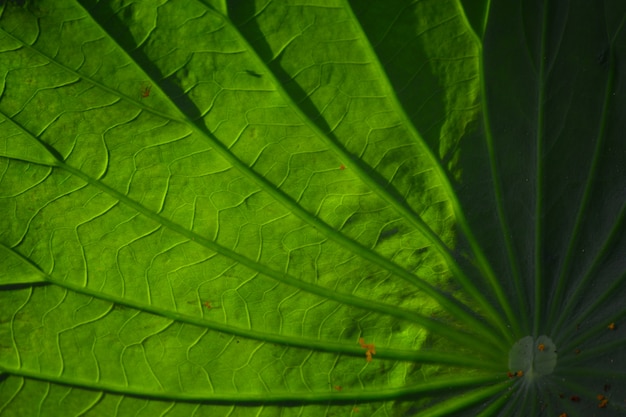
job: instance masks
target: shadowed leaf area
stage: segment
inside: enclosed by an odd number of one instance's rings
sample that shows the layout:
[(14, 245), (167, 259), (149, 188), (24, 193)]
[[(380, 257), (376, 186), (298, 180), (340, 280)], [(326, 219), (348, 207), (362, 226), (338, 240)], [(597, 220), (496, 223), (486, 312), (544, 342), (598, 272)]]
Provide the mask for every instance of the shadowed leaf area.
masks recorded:
[(625, 415), (626, 181), (625, 1), (490, 0), (352, 1), (346, 0), (29, 0), (0, 2), (0, 416), (110, 416), (228, 417), (617, 416)]

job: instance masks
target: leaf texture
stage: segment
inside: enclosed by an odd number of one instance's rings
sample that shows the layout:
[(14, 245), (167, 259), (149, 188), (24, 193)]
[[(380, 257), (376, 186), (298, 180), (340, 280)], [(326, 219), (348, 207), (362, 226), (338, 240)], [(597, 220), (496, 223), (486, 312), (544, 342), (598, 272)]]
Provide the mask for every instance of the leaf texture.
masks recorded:
[[(576, 32), (588, 17), (579, 6), (526, 1), (514, 15), (504, 1), (473, 6), (450, 0), (373, 2), (323, 1), (109, 1), (33, 0), (22, 6), (11, 3), (0, 6), (0, 415), (154, 416), (382, 416), (515, 415), (517, 409), (537, 411), (522, 395), (549, 385), (541, 396), (555, 416), (565, 407), (552, 386), (588, 395), (610, 382), (617, 397), (619, 374), (580, 381), (574, 375), (592, 375), (589, 363), (599, 359), (600, 370), (623, 369), (614, 334), (605, 326), (624, 317), (616, 297), (623, 289), (624, 145), (619, 137), (622, 102), (619, 63), (624, 51), (623, 6), (608, 1), (590, 20), (592, 36)], [(554, 376), (507, 378), (509, 350), (518, 339), (547, 334), (560, 350)], [(579, 334), (572, 332), (571, 318), (585, 325)], [(521, 52), (502, 62), (512, 44)]]

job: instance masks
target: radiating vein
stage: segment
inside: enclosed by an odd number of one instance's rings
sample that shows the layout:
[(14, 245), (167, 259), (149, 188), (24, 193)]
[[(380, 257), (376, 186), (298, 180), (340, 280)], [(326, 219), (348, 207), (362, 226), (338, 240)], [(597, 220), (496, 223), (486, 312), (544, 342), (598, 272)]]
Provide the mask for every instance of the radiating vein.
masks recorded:
[[(418, 314), (408, 312), (396, 307), (350, 295), (345, 294), (300, 280), (287, 274), (273, 269), (263, 264), (248, 258), (215, 242), (184, 228), (177, 224), (155, 213), (121, 193), (90, 177), (81, 171), (59, 161), (59, 167), (82, 179), (91, 185), (112, 196), (142, 214), (160, 224), (222, 255), (278, 281), (313, 294), (332, 300), (364, 309), (382, 313), (419, 324), (425, 328), (464, 345), (468, 345), (485, 353), (493, 353), (489, 347), (481, 343), (475, 343), (468, 335), (453, 329), (448, 326), (431, 319), (426, 318)], [(322, 346), (322, 342), (315, 342), (310, 347)], [(494, 345), (499, 347), (498, 340), (494, 340)], [(489, 337), (492, 333), (487, 333), (484, 337)], [(267, 338), (272, 337), (264, 333)]]
[(541, 43), (538, 59), (539, 63), (537, 110), (537, 125), (535, 157), (536, 170), (535, 187), (535, 209), (534, 214), (535, 218), (534, 265), (534, 314), (533, 333), (536, 337), (540, 329), (540, 324), (544, 319), (542, 315), (545, 286), (543, 280), (543, 265), (542, 261), (543, 249), (543, 225), (544, 209), (543, 204), (544, 192), (544, 154), (546, 99), (546, 80), (547, 74), (546, 69), (547, 39), (549, 14), (548, 12), (549, 2), (545, 2), (543, 7)]
[[(608, 61), (609, 71), (604, 92), (604, 99), (599, 128), (590, 168), (588, 173), (583, 196), (577, 214), (573, 230), (571, 234), (563, 265), (557, 281), (556, 291), (548, 319), (548, 327), (553, 326), (555, 319), (559, 324), (569, 315), (572, 299), (568, 300), (568, 307), (561, 310), (560, 317), (557, 318), (557, 306), (561, 305), (567, 285), (568, 276), (571, 272), (571, 265), (575, 256), (575, 252), (585, 220), (589, 215), (589, 209), (595, 187), (601, 159), (604, 151), (607, 136), (608, 118), (612, 114), (613, 106), (612, 94), (615, 86), (616, 65), (615, 48), (614, 42), (611, 42)], [(577, 288), (576, 294), (584, 287), (585, 279)], [(620, 223), (623, 216), (623, 208), (616, 223)], [(619, 34), (624, 24), (626, 17), (621, 20)], [(601, 256), (604, 251), (602, 249), (597, 256)]]
[[(196, 403), (261, 405), (262, 404), (283, 404), (288, 401), (293, 404), (310, 404), (332, 402), (337, 403), (370, 402), (387, 400), (400, 398), (431, 395), (445, 391), (456, 390), (490, 384), (491, 390), (502, 390), (501, 376), (492, 374), (473, 376), (459, 376), (434, 378), (425, 383), (407, 385), (403, 387), (372, 390), (358, 390), (337, 392), (332, 390), (312, 392), (239, 392), (214, 394), (210, 393), (168, 392), (157, 392), (152, 390), (130, 387), (123, 387), (103, 382), (92, 383), (82, 379), (41, 373), (24, 369), (12, 372), (12, 374), (36, 380), (72, 387), (76, 387), (91, 390), (97, 389), (109, 393), (161, 401), (165, 400)], [(0, 372), (5, 370), (0, 366)]]
[[(178, 115), (172, 116), (155, 112), (164, 118), (182, 122), (211, 144), (220, 155), (284, 206), (290, 209), (292, 213), (322, 232), (331, 239), (339, 243), (361, 257), (389, 271), (398, 277), (414, 285), (436, 301), (450, 313), (476, 330), (494, 345), (504, 349), (505, 344), (487, 325), (468, 312), (466, 307), (453, 298), (448, 296), (435, 287), (395, 263), (339, 232), (309, 212), (264, 177), (257, 173), (235, 155), (207, 129), (196, 121), (192, 120), (175, 103), (170, 101), (171, 106)], [(403, 207), (404, 216), (421, 231), (430, 240), (460, 277), (466, 276), (454, 259), (450, 251), (441, 240), (418, 215), (409, 211), (367, 174), (362, 171), (362, 180), (383, 197), (393, 207)], [(340, 153), (346, 153), (335, 141), (329, 140), (310, 119), (306, 117), (298, 106), (290, 106), (293, 110), (309, 128), (322, 138), (329, 147)], [(472, 294), (479, 299), (484, 299), (480, 306), (489, 313), (489, 317), (497, 324), (505, 337), (509, 337), (505, 325), (498, 314), (477, 290), (472, 290)], [(258, 56), (232, 24), (229, 24), (245, 48), (260, 65), (264, 65)], [(283, 97), (288, 104), (293, 102), (270, 71), (268, 76), (273, 79), (275, 88)], [(46, 58), (60, 67), (76, 73), (47, 56)], [(101, 84), (95, 82), (86, 76), (78, 74), (84, 79), (100, 86)], [(469, 288), (473, 287), (467, 277), (464, 281)], [(132, 98), (122, 97), (130, 102), (137, 103)], [(153, 80), (154, 88), (158, 88), (157, 80)], [(109, 35), (110, 40), (115, 43), (115, 38)], [(143, 72), (142, 67), (137, 63), (137, 68)], [(147, 112), (152, 109), (142, 106)], [(434, 167), (441, 167), (435, 162)], [(133, 59), (127, 54), (129, 61)], [(28, 48), (32, 47), (24, 43)], [(224, 19), (229, 19), (220, 15)], [(164, 97), (169, 97), (164, 93)]]
[[(485, 134), (485, 140), (489, 158), (491, 177), (496, 206), (501, 233), (505, 244), (511, 276), (514, 284), (517, 295), (517, 301), (520, 311), (523, 311), (525, 306), (528, 302), (525, 296), (526, 292), (522, 286), (520, 268), (516, 251), (513, 243), (511, 230), (508, 217), (504, 208), (504, 195), (501, 180), (500, 170), (498, 167), (494, 138), (491, 129), (489, 106), (487, 100), (486, 80), (484, 73), (484, 54), (481, 47), (480, 59), (481, 87), (482, 92), (481, 95), (483, 118), (483, 127)], [(516, 328), (518, 337), (522, 335), (520, 332), (522, 327), (526, 335), (530, 330), (530, 326), (527, 314), (519, 314), (523, 325)], [(511, 323), (517, 323), (516, 319)]]
[[(427, 156), (439, 178), (452, 207), (457, 221), (470, 246), (479, 267), (500, 305), (504, 311), (509, 323), (514, 326), (516, 322), (513, 312), (489, 262), (473, 234), (460, 203), (444, 167), (421, 137), (400, 102), (376, 54), (371, 48), (369, 43), (363, 42), (370, 46), (367, 50), (370, 60), (375, 67), (387, 94), (404, 125), (414, 139), (414, 141)], [(484, 310), (491, 322), (495, 324), (506, 339), (512, 341), (511, 336), (506, 323), (502, 320), (501, 316), (473, 283), (456, 260), (450, 249), (439, 238), (433, 231), (428, 224), (424, 222), (418, 214), (405, 204), (401, 204), (385, 189), (378, 184), (368, 182), (372, 189), (395, 208), (400, 214), (410, 222), (432, 242), (446, 262), (461, 285), (478, 303)], [(367, 37), (355, 16), (349, 4), (344, 1), (346, 11), (350, 14), (363, 40), (367, 40)], [(359, 170), (360, 177), (367, 182), (367, 172)], [(337, 152), (344, 152), (337, 144)]]

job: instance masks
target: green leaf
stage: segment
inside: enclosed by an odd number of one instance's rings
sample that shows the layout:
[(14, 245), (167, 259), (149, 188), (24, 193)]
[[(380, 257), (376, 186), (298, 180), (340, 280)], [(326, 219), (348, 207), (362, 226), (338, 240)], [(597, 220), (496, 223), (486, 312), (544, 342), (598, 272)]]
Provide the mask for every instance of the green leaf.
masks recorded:
[(0, 244), (0, 253), (2, 254), (0, 257), (0, 286), (11, 286), (24, 284), (27, 285), (46, 282), (46, 276), (34, 266), (20, 256), (15, 252)]
[(524, 0), (521, 4), (440, 0), (375, 2), (166, 0), (158, 1), (31, 0), (0, 5), (0, 416), (155, 416), (445, 416), (582, 415), (624, 412), (624, 321), (626, 161), (623, 78), (625, 4), (608, 0), (590, 8), (574, 3)]

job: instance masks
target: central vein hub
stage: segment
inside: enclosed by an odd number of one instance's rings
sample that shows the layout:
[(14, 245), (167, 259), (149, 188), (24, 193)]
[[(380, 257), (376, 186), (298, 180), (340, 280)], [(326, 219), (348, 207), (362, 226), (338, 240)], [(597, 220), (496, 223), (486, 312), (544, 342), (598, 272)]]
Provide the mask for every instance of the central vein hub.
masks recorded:
[(541, 335), (535, 339), (531, 336), (527, 336), (519, 340), (514, 344), (509, 353), (509, 370), (515, 372), (522, 370), (527, 378), (532, 379), (539, 376), (551, 374), (556, 366), (557, 360), (557, 351), (556, 346), (552, 340), (546, 335)]

